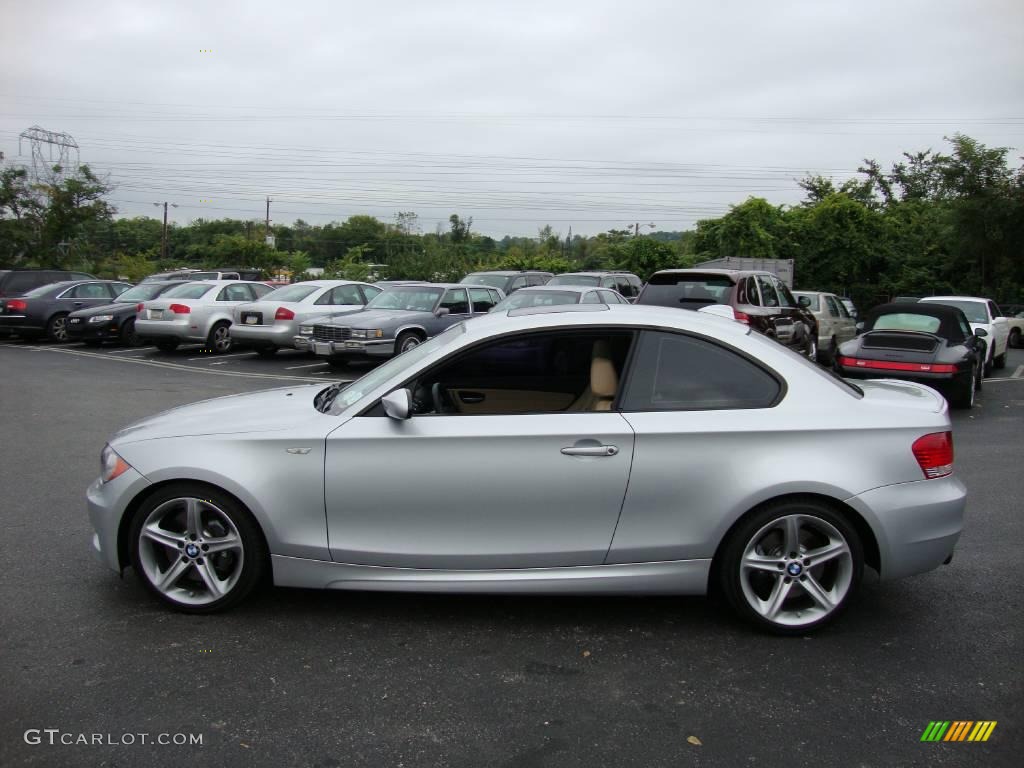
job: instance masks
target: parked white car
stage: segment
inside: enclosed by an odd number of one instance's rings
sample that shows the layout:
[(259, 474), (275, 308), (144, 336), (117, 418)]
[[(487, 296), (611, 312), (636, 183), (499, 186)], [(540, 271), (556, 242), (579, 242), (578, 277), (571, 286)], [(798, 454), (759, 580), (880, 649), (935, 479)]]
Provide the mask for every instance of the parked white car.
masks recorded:
[(826, 365), (831, 365), (835, 359), (839, 345), (856, 337), (856, 321), (841, 298), (832, 293), (811, 291), (793, 291), (793, 294), (802, 305), (815, 316), (818, 322), (818, 361)]
[(191, 281), (172, 289), (158, 298), (139, 305), (136, 323), (136, 334), (147, 343), (154, 343), (162, 351), (173, 351), (180, 343), (205, 343), (210, 350), (219, 354), (227, 353), (232, 346), (231, 330), (234, 306), (249, 303), (271, 292), (272, 288), (264, 283), (234, 280)]
[(983, 340), (985, 344), (984, 367), (984, 375), (988, 376), (993, 368), (1000, 369), (1005, 367), (1009, 336), (1009, 323), (994, 301), (985, 298), (962, 296), (934, 296), (920, 299), (920, 302), (939, 303), (957, 307), (963, 311), (974, 331), (984, 330)]
[(1015, 348), (1020, 348), (1024, 347), (1024, 311), (1019, 311), (1015, 315), (1007, 317), (1009, 334), (1008, 341), (1009, 346)]
[(272, 356), (280, 348), (294, 348), (294, 339), (302, 322), (311, 317), (326, 314), (345, 314), (346, 310), (354, 312), (362, 309), (369, 300), (382, 292), (381, 288), (368, 283), (340, 280), (319, 280), (296, 283), (273, 290), (254, 303), (241, 304), (234, 308), (231, 334), (235, 340), (251, 344), (260, 356)]

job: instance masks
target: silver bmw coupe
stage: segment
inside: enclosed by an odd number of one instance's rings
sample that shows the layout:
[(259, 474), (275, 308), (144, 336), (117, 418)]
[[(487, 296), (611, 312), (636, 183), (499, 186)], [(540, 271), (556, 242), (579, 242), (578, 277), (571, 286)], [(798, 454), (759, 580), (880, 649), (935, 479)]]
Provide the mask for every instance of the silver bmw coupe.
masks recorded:
[(511, 310), (460, 323), (348, 384), (295, 387), (220, 398), (167, 411), (117, 432), (102, 452), (102, 474), (87, 491), (95, 553), (114, 572), (131, 565), (156, 597), (180, 611), (211, 612), (236, 604), (266, 577), (283, 587), (441, 592), (701, 594), (718, 587), (742, 618), (781, 634), (804, 633), (833, 619), (849, 602), (867, 565), (886, 580), (924, 572), (950, 561), (962, 527), (966, 490), (954, 474), (951, 426), (944, 398), (926, 386), (896, 381), (845, 382), (741, 324), (689, 311), (637, 306), (569, 305)]

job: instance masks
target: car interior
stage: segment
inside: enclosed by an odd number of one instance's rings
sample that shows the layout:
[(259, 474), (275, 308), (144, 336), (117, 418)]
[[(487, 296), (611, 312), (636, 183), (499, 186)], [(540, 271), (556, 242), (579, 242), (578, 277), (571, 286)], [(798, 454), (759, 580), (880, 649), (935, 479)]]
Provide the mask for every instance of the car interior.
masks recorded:
[(609, 411), (618, 393), (620, 378), (633, 337), (630, 331), (589, 331), (540, 334), (501, 340), (474, 349), (429, 371), (411, 384), (414, 415), (501, 415), (535, 413)]

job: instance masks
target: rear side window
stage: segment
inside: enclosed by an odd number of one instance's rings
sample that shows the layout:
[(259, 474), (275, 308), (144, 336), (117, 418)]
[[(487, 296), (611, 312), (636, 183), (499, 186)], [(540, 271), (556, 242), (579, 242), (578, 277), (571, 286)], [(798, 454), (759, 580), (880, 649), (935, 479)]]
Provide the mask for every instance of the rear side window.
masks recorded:
[(494, 306), (493, 295), (487, 288), (470, 288), (469, 291), (471, 304), (473, 313), (487, 313)]
[(252, 297), (247, 285), (238, 284), (240, 285), (230, 285), (223, 288), (218, 298), (219, 301), (250, 301)]
[(449, 289), (445, 294), (438, 308), (447, 308), (450, 314), (469, 314), (469, 306), (467, 298), (466, 289)]
[(509, 286), (508, 290), (510, 293), (514, 291), (518, 290), (526, 286), (527, 282), (527, 278), (524, 276), (518, 276), (514, 278)]
[(707, 340), (682, 334), (646, 331), (641, 336), (639, 350), (632, 367), (628, 387), (622, 402), (624, 411), (709, 410), (767, 408), (775, 404), (782, 387), (774, 376), (744, 357)]
[(111, 293), (108, 289), (107, 285), (102, 283), (86, 283), (72, 288), (65, 296), (65, 298), (106, 299), (111, 297)]
[(541, 275), (527, 275), (527, 285), (532, 287), (533, 286), (544, 285), (548, 279), (545, 275)]
[(335, 287), (330, 295), (330, 303), (336, 305), (362, 305), (364, 302), (358, 286), (352, 284)]
[(249, 285), (249, 290), (253, 293), (255, 298), (262, 298), (274, 290), (270, 286), (260, 283), (253, 283)]
[(602, 300), (598, 294), (598, 291), (587, 291), (584, 295), (580, 303), (585, 304), (599, 304), (603, 303)]
[(841, 317), (842, 314), (839, 307), (839, 303), (831, 296), (825, 296), (824, 298), (831, 316), (836, 318)]

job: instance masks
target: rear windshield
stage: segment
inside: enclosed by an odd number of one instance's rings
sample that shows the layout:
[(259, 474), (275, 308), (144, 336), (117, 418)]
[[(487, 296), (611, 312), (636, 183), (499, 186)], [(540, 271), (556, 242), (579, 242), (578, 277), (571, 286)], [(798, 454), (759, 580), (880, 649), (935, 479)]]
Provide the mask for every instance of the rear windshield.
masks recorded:
[(200, 298), (217, 286), (201, 283), (187, 283), (171, 289), (162, 295), (162, 297), (171, 298), (196, 299)]
[(712, 304), (728, 304), (734, 283), (727, 275), (676, 274), (668, 273), (653, 275), (643, 290), (638, 300), (640, 304), (689, 308), (695, 309)]
[(569, 274), (563, 274), (554, 277), (545, 284), (550, 286), (565, 285), (599, 286), (600, 280), (598, 276), (591, 275)]
[(464, 277), (460, 282), (467, 285), (476, 285), (504, 289), (508, 280), (508, 276), (482, 273), (480, 274), (471, 274)]
[(531, 291), (527, 289), (521, 289), (497, 304), (492, 311), (501, 311), (540, 306), (552, 306), (578, 303), (580, 299), (580, 293), (572, 291)]
[(941, 320), (933, 316), (907, 313), (894, 313), (879, 316), (872, 325), (872, 330), (896, 330), (913, 331), (929, 333), (937, 333), (941, 325)]
[(155, 298), (168, 288), (166, 285), (161, 283), (144, 283), (127, 290), (117, 296), (117, 302), (133, 302), (144, 301)]
[(294, 302), (301, 301), (323, 286), (295, 285), (283, 286), (264, 295), (260, 300), (271, 301)]

